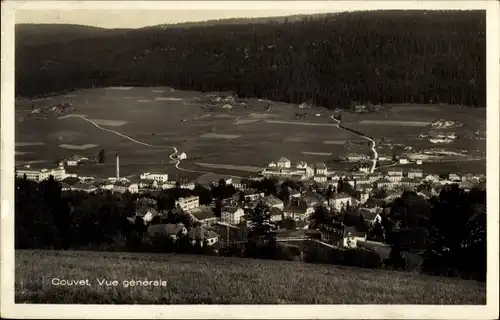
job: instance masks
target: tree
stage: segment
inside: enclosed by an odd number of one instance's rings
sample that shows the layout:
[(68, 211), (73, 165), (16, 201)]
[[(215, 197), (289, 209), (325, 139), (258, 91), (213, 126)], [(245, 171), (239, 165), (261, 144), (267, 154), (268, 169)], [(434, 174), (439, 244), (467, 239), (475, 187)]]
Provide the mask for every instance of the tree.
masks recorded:
[(277, 248), (276, 235), (273, 231), (275, 229), (275, 225), (271, 220), (270, 208), (265, 203), (261, 201), (252, 209), (247, 211), (248, 219), (250, 223), (249, 228), (248, 239), (245, 250), (246, 256), (251, 257), (271, 258), (275, 256)]
[(333, 217), (331, 215), (327, 208), (323, 206), (317, 206), (312, 214), (311, 213), (310, 220), (311, 224), (313, 228), (319, 228), (322, 226), (328, 226), (332, 224)]
[(213, 213), (215, 217), (219, 218), (221, 217), (222, 209), (222, 201), (220, 199), (216, 199), (214, 208), (213, 209)]
[(280, 187), (280, 190), (278, 194), (278, 198), (283, 201), (285, 205), (289, 202), (290, 198), (290, 193), (286, 184), (282, 184)]
[(423, 271), (427, 273), (451, 276), (460, 276), (484, 281), (486, 274), (486, 191), (482, 189), (473, 189), (467, 193), (456, 185), (452, 185), (442, 189), (439, 196), (433, 204), (428, 222), (430, 234), (427, 240), (427, 248), (424, 256)]
[(98, 163), (102, 163), (101, 164), (105, 162), (106, 160), (106, 154), (104, 149), (101, 149), (98, 154)]
[(240, 203), (244, 203), (245, 201), (245, 193), (242, 191), (241, 190), (238, 194), (238, 198)]
[(281, 226), (281, 228), (289, 230), (296, 230), (296, 222), (294, 219), (290, 218), (286, 218), (282, 220), (280, 224)]

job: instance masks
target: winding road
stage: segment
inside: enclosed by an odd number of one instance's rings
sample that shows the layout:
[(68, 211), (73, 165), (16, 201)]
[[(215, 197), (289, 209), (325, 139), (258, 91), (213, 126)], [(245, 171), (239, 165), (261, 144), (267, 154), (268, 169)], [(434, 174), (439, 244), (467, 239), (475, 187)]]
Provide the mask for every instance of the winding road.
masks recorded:
[[(182, 168), (180, 167), (181, 159), (174, 157), (179, 153), (178, 149), (174, 146), (164, 146), (152, 145), (135, 139), (114, 130), (108, 129), (103, 127), (99, 125), (95, 122), (83, 116), (72, 116), (72, 118), (77, 118), (82, 119), (90, 123), (100, 130), (107, 131), (127, 139), (135, 143), (150, 147), (156, 148), (160, 148), (169, 147), (173, 149), (173, 153), (169, 154), (169, 158), (175, 162), (175, 168), (181, 171), (193, 173), (208, 174), (219, 174), (215, 172), (205, 171), (193, 170)], [(234, 178), (238, 178), (243, 179), (244, 177), (237, 176), (233, 175), (225, 175)]]
[(370, 174), (374, 172), (376, 168), (378, 156), (378, 153), (376, 149), (376, 145), (375, 141), (371, 138), (363, 134), (352, 129), (346, 127), (342, 125), (341, 124), (340, 120), (336, 119), (333, 115), (329, 117), (335, 121), (336, 121), (336, 127), (350, 132), (356, 134), (356, 135), (368, 140), (371, 142), (371, 149), (373, 156), (372, 162), (372, 166), (370, 170)]

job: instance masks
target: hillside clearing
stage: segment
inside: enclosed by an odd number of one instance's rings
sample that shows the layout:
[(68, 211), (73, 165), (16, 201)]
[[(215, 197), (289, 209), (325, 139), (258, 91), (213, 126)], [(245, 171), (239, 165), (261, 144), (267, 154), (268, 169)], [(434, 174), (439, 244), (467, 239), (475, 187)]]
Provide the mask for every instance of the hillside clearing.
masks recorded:
[(60, 144), (59, 147), (72, 150), (83, 150), (96, 147), (99, 145), (93, 144), (76, 145), (64, 144)]
[(383, 125), (402, 126), (408, 126), (423, 127), (427, 126), (432, 122), (422, 121), (401, 121), (381, 120), (362, 120), (358, 122), (360, 123), (358, 124), (365, 125), (363, 124), (372, 125)]
[[(149, 304), (282, 304), (290, 303), (303, 304), (485, 304), (485, 284), (472, 281), (433, 277), (407, 273), (351, 268), (328, 265), (316, 265), (293, 262), (167, 254), (145, 254), (69, 251), (16, 250), (15, 303), (22, 303)], [(52, 284), (53, 278), (66, 279), (89, 279), (90, 286), (57, 286)], [(159, 285), (123, 286), (132, 280), (158, 281)], [(97, 279), (117, 280), (118, 285), (107, 287), (98, 285)]]

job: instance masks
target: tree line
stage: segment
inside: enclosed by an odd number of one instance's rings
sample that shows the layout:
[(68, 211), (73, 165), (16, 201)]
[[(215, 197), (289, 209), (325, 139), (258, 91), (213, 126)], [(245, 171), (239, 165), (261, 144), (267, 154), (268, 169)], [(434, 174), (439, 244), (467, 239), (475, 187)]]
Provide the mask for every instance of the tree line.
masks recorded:
[(374, 11), (340, 13), (300, 18), (301, 20), (247, 24), (235, 24), (228, 28), (224, 23), (208, 26), (146, 28), (122, 33), (114, 33), (66, 42), (18, 48), (16, 52), (16, 96), (34, 96), (85, 88), (109, 86), (165, 86), (206, 92), (217, 91), (232, 91), (243, 97), (255, 97), (294, 103), (310, 101), (327, 108), (348, 108), (351, 101), (363, 103), (419, 103), (428, 104), (443, 103), (479, 107), (486, 106), (486, 70), (485, 11)]

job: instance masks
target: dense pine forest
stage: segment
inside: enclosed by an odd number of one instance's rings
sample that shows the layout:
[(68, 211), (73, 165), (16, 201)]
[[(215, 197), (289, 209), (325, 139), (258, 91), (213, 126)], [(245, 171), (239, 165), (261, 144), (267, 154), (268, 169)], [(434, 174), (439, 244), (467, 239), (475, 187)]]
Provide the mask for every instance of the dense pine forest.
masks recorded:
[[(486, 106), (486, 66), (485, 11), (375, 11), (341, 13), (262, 23), (220, 24), (185, 27), (153, 27), (124, 32), (101, 33), (90, 38), (31, 46), (18, 46), (16, 54), (16, 96), (36, 96), (82, 88), (109, 86), (171, 86), (176, 88), (204, 91), (233, 91), (242, 97), (258, 97), (287, 102), (299, 103), (312, 99), (315, 103), (329, 108), (346, 107), (352, 101), (379, 103), (442, 103), (481, 107)], [(22, 41), (22, 31), (16, 35)]]

